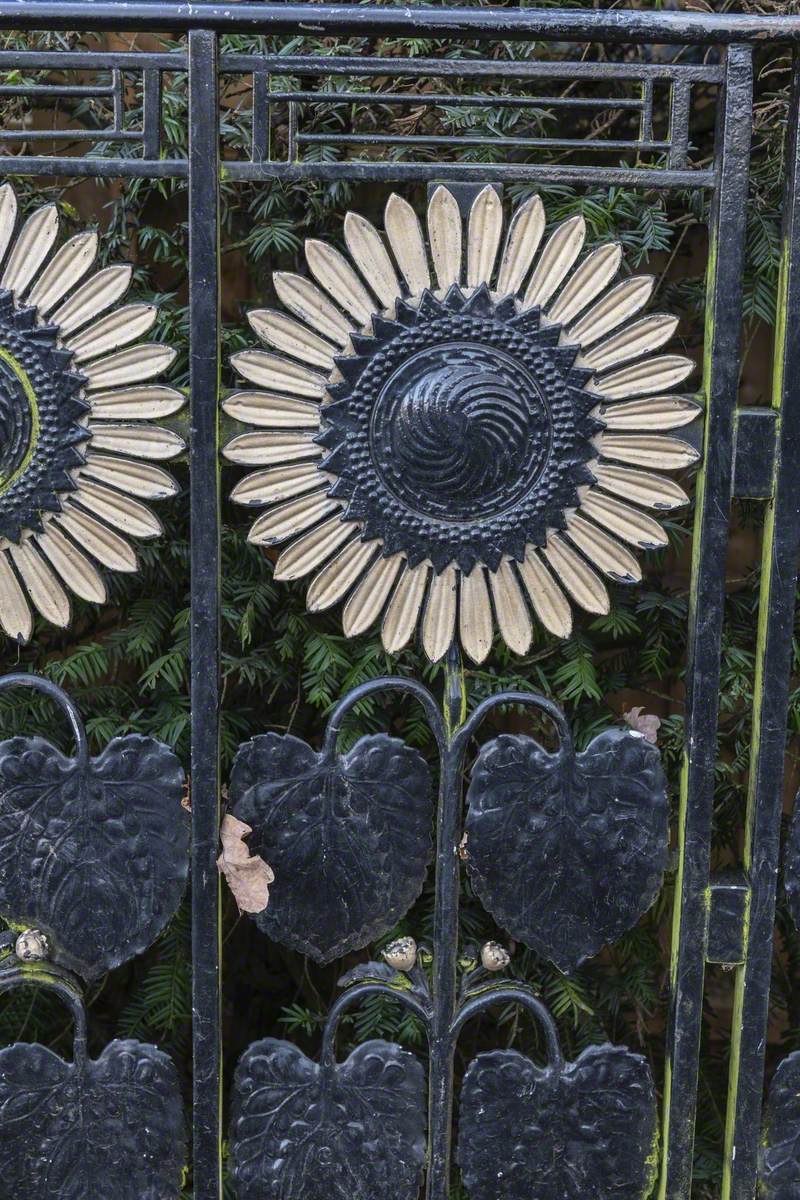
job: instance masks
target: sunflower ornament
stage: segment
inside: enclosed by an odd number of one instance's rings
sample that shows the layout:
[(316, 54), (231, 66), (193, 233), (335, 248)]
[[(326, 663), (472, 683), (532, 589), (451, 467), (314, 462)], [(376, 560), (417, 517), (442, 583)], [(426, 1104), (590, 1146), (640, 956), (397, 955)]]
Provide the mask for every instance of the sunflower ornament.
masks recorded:
[(307, 607), (316, 612), (344, 600), (343, 631), (355, 636), (380, 620), (383, 645), (398, 652), (419, 628), (426, 655), (437, 661), (457, 636), (473, 662), (487, 658), (496, 626), (510, 650), (523, 655), (530, 645), (534, 617), (558, 637), (571, 633), (571, 602), (590, 613), (606, 613), (610, 602), (604, 578), (633, 584), (642, 574), (632, 550), (663, 547), (667, 540), (655, 516), (689, 501), (681, 486), (661, 473), (687, 467), (699, 457), (692, 446), (669, 432), (694, 420), (700, 408), (694, 400), (668, 393), (690, 375), (695, 364), (681, 355), (653, 354), (672, 338), (678, 319), (666, 314), (639, 316), (654, 288), (653, 276), (634, 275), (615, 282), (623, 258), (620, 244), (606, 244), (582, 256), (586, 232), (582, 216), (567, 219), (545, 239), (546, 212), (538, 195), (519, 206), (503, 239), (503, 206), (490, 186), (475, 198), (465, 228), (455, 196), (439, 186), (427, 207), (427, 239), (414, 209), (397, 194), (386, 203), (383, 233), (352, 211), (343, 221), (347, 255), (322, 241), (308, 240), (304, 249), (310, 278), (276, 271), (272, 281), (285, 310), (253, 310), (249, 323), (267, 348), (243, 350), (231, 360), (248, 385), (225, 400), (226, 413), (254, 429), (233, 438), (223, 451), (229, 460), (257, 468), (238, 482), (231, 496), (241, 504), (265, 509), (250, 528), (249, 541), (264, 547), (284, 544), (274, 570), (280, 581), (311, 576)]
[(56, 249), (60, 222), (55, 204), (40, 207), (18, 228), (18, 201), (10, 184), (0, 186), (0, 626), (9, 637), (26, 642), (32, 634), (32, 609), (58, 627), (70, 624), (70, 593), (99, 604), (106, 600), (106, 586), (99, 567), (128, 572), (137, 570), (137, 558), (128, 538), (153, 538), (162, 532), (161, 524), (142, 501), (166, 498), (178, 490), (173, 478), (151, 461), (169, 459), (183, 451), (183, 441), (171, 431), (149, 424), (150, 419), (175, 413), (184, 402), (180, 391), (151, 382), (174, 360), (175, 352), (165, 345), (139, 342), (156, 320), (157, 309), (149, 304), (117, 305), (130, 285), (132, 267), (125, 263), (91, 271), (99, 243), (96, 231), (81, 232)]

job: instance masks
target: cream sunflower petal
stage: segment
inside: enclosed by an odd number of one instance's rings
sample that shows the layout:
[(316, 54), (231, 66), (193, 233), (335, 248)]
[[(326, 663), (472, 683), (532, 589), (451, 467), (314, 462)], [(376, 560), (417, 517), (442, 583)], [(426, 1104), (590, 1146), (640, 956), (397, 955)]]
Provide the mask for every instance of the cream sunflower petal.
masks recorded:
[(567, 330), (566, 337), (569, 342), (589, 346), (614, 329), (645, 306), (649, 299), (655, 286), (655, 276), (631, 276), (614, 287), (574, 324)]
[(586, 233), (585, 220), (580, 214), (563, 222), (553, 233), (546, 244), (537, 263), (525, 294), (523, 302), (524, 308), (543, 307), (558, 288), (575, 262), (584, 244)]
[(459, 284), (461, 277), (462, 243), (462, 225), (459, 207), (455, 197), (444, 186), (438, 186), (435, 191), (428, 206), (427, 221), (430, 247), (439, 287), (443, 292), (454, 284)]
[(63, 336), (68, 335), (105, 311), (118, 301), (128, 289), (132, 275), (132, 266), (128, 264), (116, 264), (103, 269), (92, 276), (73, 293), (56, 311), (52, 316), (52, 322), (58, 326)]
[(276, 310), (265, 309), (251, 311), (247, 314), (249, 323), (259, 338), (266, 343), (295, 358), (328, 371), (332, 370), (335, 365), (334, 358), (337, 352), (336, 348), (301, 323)]
[(568, 638), (572, 629), (572, 613), (569, 603), (535, 548), (529, 545), (523, 561), (517, 566), (536, 615), (546, 629), (560, 638)]
[(96, 230), (89, 230), (77, 234), (68, 240), (56, 253), (44, 268), (27, 296), (27, 303), (37, 307), (40, 316), (45, 317), (55, 306), (84, 276), (89, 271), (97, 255), (99, 240)]
[(513, 295), (518, 292), (538, 250), (545, 229), (546, 219), (543, 205), (539, 195), (534, 195), (517, 209), (511, 221), (501, 260), (496, 289), (499, 295)]
[(240, 504), (251, 506), (256, 506), (283, 501), (317, 488), (325, 479), (315, 464), (302, 463), (294, 465), (276, 467), (250, 473), (237, 483), (231, 492), (231, 499)]
[(386, 558), (382, 557), (371, 565), (347, 601), (343, 611), (342, 619), (344, 635), (350, 637), (363, 633), (377, 620), (381, 613), (404, 560), (401, 555), (396, 554)]
[(31, 611), (24, 592), (11, 566), (7, 553), (0, 550), (0, 624), (7, 635), (14, 640), (29, 641), (33, 630)]
[(684, 397), (668, 395), (631, 400), (601, 407), (599, 414), (607, 429), (612, 431), (655, 430), (667, 430), (680, 427), (690, 423), (702, 413), (702, 407), (694, 400)]
[(693, 446), (679, 438), (667, 436), (642, 434), (633, 435), (602, 433), (601, 438), (601, 453), (604, 458), (616, 459), (637, 466), (666, 470), (675, 470), (690, 466), (699, 459), (700, 454)]
[(532, 637), (532, 625), (526, 604), (512, 564), (508, 559), (503, 559), (495, 572), (490, 572), (489, 577), (498, 625), (502, 638), (512, 652), (523, 655), (529, 650)]
[(58, 211), (55, 204), (48, 204), (35, 211), (24, 224), (15, 241), (0, 281), (0, 287), (11, 290), (18, 298), (22, 296), (49, 254), (57, 237), (59, 228)]
[(144, 304), (131, 304), (115, 310), (79, 333), (65, 340), (64, 346), (73, 353), (76, 362), (80, 363), (128, 345), (148, 332), (154, 324), (159, 312), (154, 305)]
[(16, 225), (18, 212), (18, 204), (16, 195), (11, 184), (6, 182), (0, 188), (0, 263), (4, 259), (10, 245)]
[(320, 408), (318, 404), (287, 396), (257, 391), (240, 391), (229, 396), (222, 404), (223, 411), (233, 418), (243, 423), (265, 428), (308, 429), (318, 430), (320, 425)]
[(26, 542), (19, 545), (12, 545), (10, 551), (13, 562), (27, 590), (28, 595), (33, 605), (44, 618), (60, 628), (69, 625), (71, 611), (69, 599), (57, 577), (42, 557), (34, 548), (31, 542)]
[(315, 330), (322, 335), (329, 338), (341, 348), (345, 348), (349, 343), (350, 334), (354, 331), (353, 325), (313, 282), (297, 275), (283, 272), (274, 272), (273, 283), (278, 297), (289, 310), (306, 322)]
[(409, 203), (394, 192), (389, 198), (385, 208), (384, 223), (389, 244), (411, 295), (418, 295), (432, 286), (423, 236), (419, 220), (415, 211)]
[(598, 485), (606, 491), (624, 496), (631, 501), (640, 505), (664, 511), (668, 511), (689, 503), (689, 496), (679, 484), (669, 478), (608, 463), (594, 463), (590, 468), (596, 479)]
[(82, 476), (88, 476), (100, 482), (105, 483), (138, 498), (150, 500), (160, 500), (169, 498), (177, 494), (179, 490), (178, 484), (166, 471), (151, 464), (116, 456), (98, 454), (91, 450), (86, 453), (86, 463), (81, 472)]
[(406, 646), (414, 632), (421, 609), (431, 568), (429, 563), (423, 562), (411, 568), (406, 564), (387, 608), (382, 625), (381, 637), (385, 650), (390, 653), (396, 653)]
[(650, 394), (664, 390), (683, 382), (695, 369), (694, 361), (682, 356), (671, 355), (652, 358), (626, 366), (596, 378), (592, 381), (591, 390), (608, 399), (621, 399), (633, 396)]
[(37, 536), (36, 540), (37, 544), (68, 588), (77, 596), (91, 602), (101, 604), (107, 600), (107, 591), (104, 580), (95, 566), (52, 522), (48, 523), (46, 532)]
[(369, 294), (356, 273), (342, 254), (332, 246), (322, 241), (310, 239), (305, 243), (305, 253), (309, 268), (315, 279), (332, 297), (345, 310), (362, 326), (367, 324), (375, 310), (375, 306)]
[(611, 281), (619, 269), (622, 258), (622, 246), (618, 243), (610, 243), (600, 247), (589, 255), (568, 280), (561, 292), (548, 311), (548, 316), (552, 321), (565, 324), (574, 319), (586, 306), (590, 304)]
[(118, 493), (103, 485), (97, 484), (82, 477), (77, 495), (81, 505), (98, 517), (131, 536), (145, 539), (159, 536), (163, 533), (163, 528), (158, 518), (146, 507), (130, 497)]
[(580, 365), (590, 367), (597, 371), (603, 370), (661, 348), (674, 334), (679, 322), (679, 318), (666, 314), (652, 314), (634, 323), (581, 356)]
[(467, 286), (474, 288), (491, 282), (503, 229), (503, 206), (496, 189), (490, 185), (486, 185), (472, 203), (469, 217), (467, 245)]
[(641, 582), (642, 574), (639, 564), (630, 552), (616, 540), (590, 522), (575, 513), (567, 517), (567, 531), (572, 541), (597, 568), (616, 581), (626, 583)]
[(147, 420), (166, 417), (178, 412), (186, 402), (185, 396), (178, 390), (167, 386), (149, 384), (93, 393), (90, 398), (92, 418), (107, 420)]
[(457, 607), (457, 575), (455, 566), (451, 563), (438, 575), (434, 574), (428, 594), (422, 626), (422, 637), (423, 647), (429, 659), (434, 662), (439, 660), (448, 650), (453, 641)]
[(649, 515), (595, 489), (591, 489), (582, 499), (581, 512), (620, 538), (643, 549), (659, 549), (668, 545), (668, 539), (660, 525)]
[(282, 552), (275, 565), (274, 578), (281, 581), (298, 579), (315, 570), (328, 558), (349, 538), (355, 536), (359, 528), (355, 523), (342, 521), (337, 515), (304, 534)]
[(459, 628), (460, 640), (465, 652), (472, 661), (479, 665), (485, 660), (491, 649), (493, 638), (493, 624), (490, 598), (484, 569), (481, 564), (477, 564), (470, 573), (461, 575), (459, 606)]
[(99, 562), (114, 571), (131, 573), (138, 570), (138, 562), (135, 552), (128, 542), (109, 527), (77, 508), (70, 506), (52, 522), (62, 528)]
[(550, 534), (543, 554), (559, 579), (571, 594), (578, 605), (589, 612), (604, 615), (610, 611), (610, 599), (605, 585), (580, 555), (569, 546), (559, 534)]
[(243, 350), (231, 356), (231, 363), (240, 374), (250, 382), (288, 394), (321, 399), (325, 392), (326, 382), (325, 377), (310, 369), (281, 356), (259, 350)]
[(348, 251), (369, 285), (386, 309), (391, 309), (401, 294), (400, 284), (388, 253), (378, 230), (362, 216), (353, 212), (347, 212), (344, 223), (344, 236)]
[(248, 541), (253, 544), (265, 546), (274, 545), (306, 530), (341, 507), (340, 502), (330, 497), (325, 489), (318, 492), (303, 496), (280, 505), (259, 517), (254, 523), (248, 535)]
[(335, 558), (316, 575), (309, 587), (307, 595), (307, 606), (310, 612), (322, 611), (336, 604), (355, 584), (379, 550), (380, 543), (376, 541), (366, 543), (357, 540), (350, 543), (337, 554)]
[(323, 453), (322, 448), (314, 443), (312, 433), (290, 432), (260, 431), (238, 435), (229, 441), (222, 451), (225, 458), (232, 462), (244, 465), (266, 465), (289, 462), (301, 459), (319, 459)]
[(89, 390), (107, 389), (132, 383), (147, 381), (168, 368), (174, 361), (177, 356), (177, 351), (163, 344), (151, 343), (128, 348), (95, 360), (90, 364), (84, 364), (81, 368), (81, 373), (87, 378)]
[(134, 457), (158, 460), (168, 460), (176, 457), (186, 448), (183, 440), (179, 435), (168, 429), (150, 424), (132, 425), (90, 421), (88, 427), (92, 435), (92, 448), (99, 450), (104, 450)]

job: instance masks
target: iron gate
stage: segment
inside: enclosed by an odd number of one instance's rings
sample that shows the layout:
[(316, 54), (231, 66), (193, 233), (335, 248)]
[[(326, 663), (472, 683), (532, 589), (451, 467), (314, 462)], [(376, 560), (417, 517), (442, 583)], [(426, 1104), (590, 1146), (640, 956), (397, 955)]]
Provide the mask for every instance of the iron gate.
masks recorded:
[[(220, 181), (360, 179), (396, 185), (385, 219), (394, 264), (370, 223), (349, 216), (348, 257), (322, 248), (308, 265), (323, 291), (287, 278), (280, 294), (293, 318), (265, 316), (266, 341), (294, 358), (245, 352), (237, 365), (248, 384), (226, 411), (253, 428), (228, 456), (290, 472), (251, 484), (265, 545), (327, 522), (336, 568), (314, 578), (318, 606), (356, 587), (349, 626), (382, 615), (388, 648), (419, 625), (430, 658), (448, 658), (443, 705), (419, 681), (380, 678), (341, 700), (329, 720), (320, 757), (298, 740), (267, 735), (242, 746), (230, 784), (230, 809), (254, 830), (249, 850), (280, 855), (275, 814), (282, 800), (311, 805), (314, 784), (341, 800), (355, 839), (337, 866), (358, 875), (380, 829), (356, 802), (359, 780), (373, 780), (409, 851), (403, 870), (383, 862), (334, 917), (295, 894), (262, 918), (268, 934), (325, 961), (369, 943), (409, 906), (428, 868), (429, 768), (412, 750), (383, 734), (341, 757), (336, 740), (347, 711), (363, 697), (402, 689), (419, 702), (439, 748), (435, 920), (432, 955), (400, 943), (382, 961), (355, 968), (329, 1017), (319, 1066), (285, 1043), (259, 1042), (246, 1053), (234, 1082), (233, 1176), (244, 1197), (321, 1195), (325, 1178), (347, 1178), (355, 1195), (447, 1197), (452, 1170), (453, 1046), (466, 1021), (490, 1005), (516, 1002), (543, 1026), (549, 1058), (544, 1069), (510, 1051), (478, 1056), (461, 1087), (459, 1168), (473, 1198), (568, 1194), (558, 1166), (525, 1159), (525, 1137), (565, 1162), (577, 1194), (648, 1195), (677, 1200), (690, 1194), (705, 962), (725, 962), (737, 971), (723, 1196), (747, 1198), (794, 1195), (797, 1062), (782, 1064), (767, 1141), (762, 1147), (762, 1091), (780, 830), (797, 556), (800, 374), (791, 314), (800, 309), (799, 66), (787, 139), (783, 253), (772, 409), (755, 411), (737, 404), (755, 46), (800, 42), (800, 18), (613, 11), (358, 7), (299, 4), (0, 0), (0, 29), (169, 31), (187, 35), (185, 51), (3, 51), (0, 70), (96, 71), (85, 94), (109, 96), (114, 119), (81, 157), (30, 153), (0, 160), (14, 175), (179, 178), (188, 180), (191, 325), (192, 816), (191, 825), (194, 1009), (193, 1177), (196, 1200), (218, 1200), (222, 1182), (219, 895), (220, 529)], [(489, 650), (493, 616), (510, 648), (524, 642), (531, 614), (568, 636), (570, 603), (603, 606), (601, 574), (635, 579), (628, 545), (657, 545), (654, 516), (677, 496), (662, 471), (689, 464), (699, 453), (688, 642), (688, 685), (666, 1073), (658, 1161), (654, 1087), (646, 1063), (620, 1046), (565, 1064), (552, 1018), (536, 995), (502, 979), (504, 950), (489, 943), (458, 990), (458, 909), (463, 859), (477, 894), (504, 928), (567, 971), (636, 921), (658, 892), (667, 858), (666, 800), (658, 753), (636, 734), (608, 730), (577, 756), (561, 708), (535, 693), (498, 694), (467, 715), (457, 640), (474, 659)], [(719, 59), (550, 63), (546, 55), (503, 64), (525, 88), (560, 79), (629, 82), (637, 127), (588, 165), (392, 158), (380, 133), (329, 137), (341, 157), (314, 156), (303, 104), (350, 99), (347, 89), (382, 76), (410, 81), (497, 73), (492, 60), (332, 55), (328, 57), (220, 52), (220, 37), (236, 31), (294, 36), (309, 28), (327, 35), (468, 40), (659, 44), (720, 49)], [(76, 1018), (75, 1091), (108, 1137), (95, 1179), (113, 1162), (138, 1196), (173, 1196), (182, 1136), (169, 1065), (153, 1047), (124, 1048), (87, 1063), (80, 979), (90, 979), (148, 946), (180, 896), (188, 832), (142, 802), (141, 822), (123, 850), (145, 863), (150, 901), (135, 904), (123, 937), (118, 910), (74, 929), (38, 859), (0, 875), (3, 911), (19, 934), (7, 937), (4, 988), (34, 979), (66, 996)], [(579, 275), (580, 230), (561, 227), (539, 253), (544, 216), (529, 203), (503, 241), (503, 186), (515, 182), (705, 190), (712, 195), (701, 413), (694, 401), (657, 395), (685, 377), (678, 359), (644, 359), (645, 384), (617, 364), (661, 346), (668, 317), (591, 346), (587, 311), (614, 274), (613, 251)], [(141, 358), (96, 367), (88, 347), (121, 345), (117, 326), (81, 339), (70, 301), (49, 303), (74, 256), (33, 286), (13, 245), (0, 288), (5, 404), (27, 416), (3, 451), (4, 497), (36, 458), (29, 413), (61, 444), (87, 449), (81, 378), (98, 402), (89, 424), (93, 448), (130, 453), (132, 434), (102, 423), (118, 413), (130, 421)], [(710, 865), (728, 514), (733, 496), (763, 501), (766, 511), (748, 809), (740, 875), (716, 879)], [(54, 481), (0, 509), (0, 579), (23, 631), (27, 601), (58, 611), (51, 567), (89, 591), (101, 588), (78, 548), (112, 567), (125, 561), (96, 461), (65, 509)], [(77, 780), (82, 822), (136, 771), (179, 800), (182, 772), (163, 746), (119, 746), (89, 764), (80, 718), (68, 698), (46, 682), (12, 675), (1, 686), (39, 686), (68, 711), (78, 746), (76, 760), (49, 767), (47, 744), (3, 743), (5, 838), (39, 777)], [(335, 1063), (336, 1023), (348, 1007), (381, 992), (413, 1011), (429, 1035), (427, 1103), (419, 1058), (384, 1042)], [(594, 887), (556, 900), (547, 890), (547, 857), (535, 858), (556, 820), (547, 805), (573, 807), (576, 830), (594, 823)], [(536, 709), (556, 725), (560, 748), (550, 755), (530, 737), (503, 734), (482, 748), (463, 797), (467, 744), (487, 712), (505, 702)], [(220, 76), (239, 76), (252, 91), (251, 154), (220, 159)], [(189, 78), (188, 159), (163, 154), (162, 83), (165, 74)], [(24, 1101), (26, 1080), (63, 1069), (16, 1046), (0, 1057), (0, 1121)], [(42, 1131), (32, 1115), (4, 1136), (26, 1171), (12, 1174), (16, 1196), (42, 1196)], [(691, 152), (691, 96), (698, 85), (718, 88), (714, 162), (698, 165)], [(20, 315), (23, 295), (55, 326), (45, 365), (63, 375), (56, 403), (39, 392), (44, 341)], [(102, 1080), (124, 1083), (149, 1120), (147, 1148), (133, 1111), (106, 1108)], [(427, 236), (402, 196), (404, 184), (428, 182)], [(541, 1116), (562, 1102), (585, 1134), (582, 1148)], [(288, 103), (289, 139), (285, 155), (271, 143), (270, 104)], [(333, 489), (308, 502), (302, 482), (322, 455)], [(125, 120), (125, 78), (141, 90), (144, 120), (134, 131)], [(308, 364), (332, 370), (323, 433), (313, 407), (321, 378)], [(310, 1094), (281, 1126), (269, 1104), (292, 1090)], [(57, 517), (25, 542), (23, 502)], [(669, 91), (669, 130), (653, 131), (653, 89)], [(155, 474), (137, 486), (109, 474), (112, 490), (156, 496)], [(16, 235), (30, 258), (48, 218)], [(170, 397), (148, 395), (146, 416), (170, 409)], [(20, 90), (30, 98), (67, 93), (47, 84)], [(315, 550), (301, 537), (282, 569)], [(403, 148), (437, 149), (437, 139), (406, 137)], [(641, 305), (629, 289), (615, 298), (633, 316)], [(337, 509), (365, 533), (348, 542)], [(381, 400), (365, 416), (364, 378)], [(536, 258), (525, 301), (513, 301)], [(500, 1136), (519, 1119), (519, 1144)], [(55, 838), (51, 858), (75, 853)], [(530, 794), (545, 796), (532, 822)], [(101, 840), (91, 855), (120, 853)], [(591, 308), (597, 330), (610, 309)], [(600, 883), (604, 857), (617, 865)]]

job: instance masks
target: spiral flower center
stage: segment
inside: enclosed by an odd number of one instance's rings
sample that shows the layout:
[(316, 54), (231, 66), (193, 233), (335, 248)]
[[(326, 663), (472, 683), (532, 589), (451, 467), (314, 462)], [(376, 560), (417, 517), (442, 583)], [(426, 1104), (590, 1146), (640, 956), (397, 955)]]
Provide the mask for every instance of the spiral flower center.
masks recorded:
[(386, 382), (373, 409), (370, 436), (374, 460), (391, 493), (415, 512), (450, 521), (470, 521), (503, 511), (531, 489), (543, 471), (551, 448), (552, 433), (548, 408), (532, 375), (510, 355), (490, 346), (452, 342), (421, 351), (402, 364)]

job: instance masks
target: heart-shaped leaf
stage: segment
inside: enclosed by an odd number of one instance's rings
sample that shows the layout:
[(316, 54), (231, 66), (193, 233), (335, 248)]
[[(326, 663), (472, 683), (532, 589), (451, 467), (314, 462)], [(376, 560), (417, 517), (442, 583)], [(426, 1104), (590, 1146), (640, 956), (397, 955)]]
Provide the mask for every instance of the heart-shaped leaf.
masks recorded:
[(359, 1047), (340, 1065), (319, 1066), (287, 1042), (267, 1039), (250, 1046), (237, 1067), (234, 1088), (231, 1144), (232, 1172), (239, 1200), (386, 1200), (418, 1200), (425, 1160), (426, 1097), (423, 1066), (413, 1055), (396, 1045), (374, 1040)]
[(657, 749), (635, 731), (612, 729), (598, 735), (584, 752), (574, 755), (566, 747), (551, 755), (527, 735), (502, 735), (485, 745), (477, 758), (469, 788), (466, 845), (468, 868), (478, 897), (504, 929), (567, 972), (634, 925), (659, 894), (668, 855), (668, 808), (665, 780)]
[(185, 1133), (179, 1082), (172, 1061), (155, 1047), (132, 1041), (115, 1041), (106, 1048), (98, 1060), (69, 1063), (41, 1045), (16, 1044), (0, 1052), (0, 1195), (17, 1200), (176, 1200), (180, 1196), (182, 1172), (186, 1159)]
[(361, 947), (395, 925), (420, 894), (432, 852), (432, 810), (430, 772), (422, 756), (399, 740), (382, 734), (362, 738), (346, 755), (318, 753), (296, 737), (263, 734), (240, 747), (231, 776), (230, 797), (233, 814), (254, 829), (246, 841), (251, 853), (260, 856), (275, 873), (268, 908), (255, 917), (258, 926), (273, 939), (325, 963)]
[(96, 759), (68, 758), (44, 739), (16, 737), (0, 744), (0, 915), (15, 924), (40, 927), (49, 934), (54, 950), (54, 958), (91, 979), (143, 952), (154, 940), (178, 907), (188, 872), (188, 816), (181, 806), (184, 778), (180, 762), (168, 747), (149, 737), (132, 735), (112, 740)]
[(657, 1119), (655, 1090), (648, 1063), (623, 1047), (591, 1046), (572, 1064), (539, 1068), (517, 1051), (497, 1051), (479, 1055), (468, 1068), (463, 1082), (459, 1126), (458, 1159), (469, 1200), (626, 1200), (640, 1200), (651, 1192), (657, 1161)]
[(765, 1131), (761, 1149), (760, 1172), (760, 1195), (766, 1200), (795, 1200), (800, 1194), (800, 1052), (794, 1052), (781, 1061), (771, 1084), (765, 1119)]

